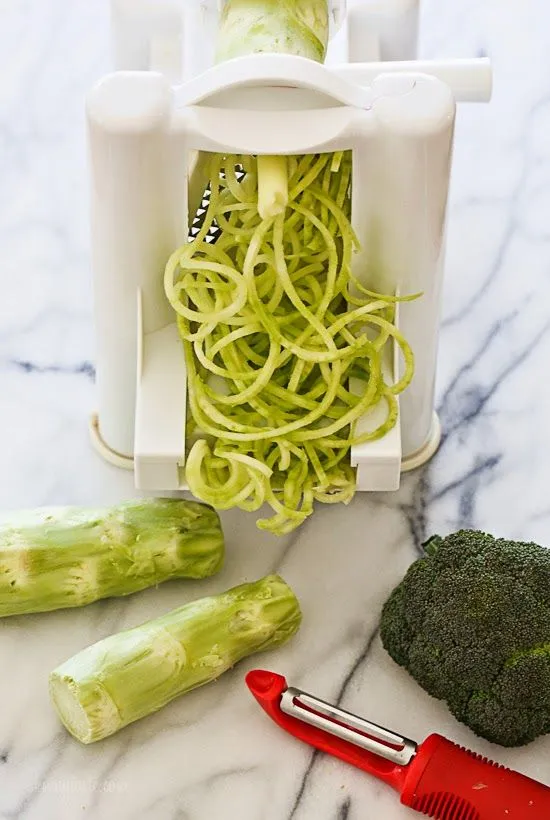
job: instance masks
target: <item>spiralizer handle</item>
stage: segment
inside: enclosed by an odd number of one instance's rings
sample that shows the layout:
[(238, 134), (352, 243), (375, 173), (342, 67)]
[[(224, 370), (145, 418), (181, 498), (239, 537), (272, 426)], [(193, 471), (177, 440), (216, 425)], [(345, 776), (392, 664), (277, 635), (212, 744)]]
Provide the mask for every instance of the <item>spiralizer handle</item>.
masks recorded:
[(550, 789), (542, 784), (461, 747), (438, 735), (430, 735), (418, 749), (416, 756), (409, 766), (401, 796), (402, 803), (428, 816), (442, 820), (518, 820), (547, 820), (550, 816)]

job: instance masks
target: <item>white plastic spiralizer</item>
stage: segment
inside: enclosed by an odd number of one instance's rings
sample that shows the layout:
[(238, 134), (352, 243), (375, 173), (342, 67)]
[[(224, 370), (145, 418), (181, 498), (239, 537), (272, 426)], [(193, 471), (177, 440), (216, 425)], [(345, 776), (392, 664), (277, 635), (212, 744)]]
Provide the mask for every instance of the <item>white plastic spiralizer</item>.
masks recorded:
[[(93, 442), (109, 461), (134, 470), (137, 488), (151, 492), (174, 491), (185, 488), (186, 369), (174, 316), (163, 289), (163, 272), (170, 253), (187, 241), (200, 214), (207, 181), (204, 170), (206, 152), (238, 154), (311, 154), (352, 149), (352, 222), (363, 248), (354, 260), (354, 272), (369, 288), (383, 292), (424, 294), (418, 301), (400, 304), (398, 324), (416, 354), (415, 379), (400, 399), (399, 422), (384, 438), (351, 449), (359, 491), (397, 490), (402, 472), (423, 464), (437, 449), (440, 433), (433, 403), (456, 102), (488, 101), (491, 93), (491, 69), (487, 60), (416, 61), (418, 0), (377, 0), (352, 6), (346, 16), (344, 2), (332, 2), (333, 41), (326, 64), (283, 54), (244, 56), (215, 66), (211, 48), (222, 3), (163, 0), (112, 0), (116, 69), (91, 91), (87, 102), (92, 186), (92, 240), (96, 314), (98, 411), (92, 422)], [(394, 372), (400, 367), (397, 354), (386, 363)]]

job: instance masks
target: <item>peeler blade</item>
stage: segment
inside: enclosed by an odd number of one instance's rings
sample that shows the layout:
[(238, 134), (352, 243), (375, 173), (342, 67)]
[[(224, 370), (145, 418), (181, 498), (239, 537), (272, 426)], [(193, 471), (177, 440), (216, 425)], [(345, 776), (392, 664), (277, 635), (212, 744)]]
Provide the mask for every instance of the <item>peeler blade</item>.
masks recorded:
[(417, 752), (417, 744), (412, 740), (395, 733), (354, 714), (341, 709), (303, 691), (293, 687), (289, 687), (282, 693), (280, 705), (281, 711), (308, 724), (359, 747), (400, 766), (408, 765)]
[(333, 756), (381, 780), (401, 794), (406, 783), (411, 768), (418, 758), (416, 744), (411, 740), (363, 719), (288, 685), (284, 676), (265, 670), (257, 669), (249, 672), (246, 677), (246, 684), (257, 702), (271, 719), (280, 727), (296, 738), (320, 751)]

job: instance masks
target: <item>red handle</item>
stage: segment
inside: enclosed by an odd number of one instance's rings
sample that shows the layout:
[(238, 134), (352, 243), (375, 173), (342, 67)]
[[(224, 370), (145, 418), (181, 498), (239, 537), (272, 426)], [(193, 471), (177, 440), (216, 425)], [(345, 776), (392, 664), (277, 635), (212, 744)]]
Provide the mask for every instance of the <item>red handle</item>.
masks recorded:
[(416, 756), (409, 766), (401, 798), (402, 803), (428, 816), (442, 820), (548, 820), (550, 816), (550, 788), (519, 773), (508, 769), (458, 746), (438, 735), (431, 735), (420, 746)]

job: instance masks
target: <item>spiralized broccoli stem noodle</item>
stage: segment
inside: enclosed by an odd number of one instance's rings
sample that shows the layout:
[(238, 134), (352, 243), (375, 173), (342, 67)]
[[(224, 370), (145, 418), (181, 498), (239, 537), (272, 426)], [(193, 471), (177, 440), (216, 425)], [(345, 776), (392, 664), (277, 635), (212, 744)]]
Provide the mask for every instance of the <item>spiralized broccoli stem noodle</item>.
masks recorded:
[[(198, 236), (172, 254), (165, 271), (165, 292), (177, 315), (187, 368), (190, 420), (186, 434), (191, 443), (186, 462), (186, 478), (193, 495), (221, 510), (236, 507), (252, 512), (269, 503), (274, 515), (258, 520), (258, 527), (280, 535), (293, 531), (312, 513), (314, 501), (350, 503), (355, 491), (355, 473), (350, 464), (351, 446), (384, 436), (397, 422), (396, 396), (411, 383), (414, 367), (412, 350), (394, 323), (397, 296), (370, 292), (352, 273), (352, 258), (359, 245), (350, 221), (351, 156), (345, 152), (288, 158), (289, 184), (288, 204), (284, 213), (263, 220), (259, 217), (257, 160), (251, 156), (211, 156), (210, 201)], [(404, 363), (400, 379), (387, 384), (383, 363), (386, 346), (398, 344)], [(357, 421), (378, 405), (385, 407), (384, 420), (374, 429), (357, 434)], [(214, 225), (220, 232), (214, 243), (209, 233)]]

